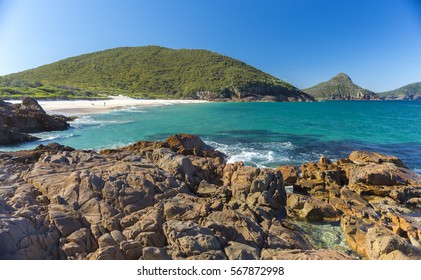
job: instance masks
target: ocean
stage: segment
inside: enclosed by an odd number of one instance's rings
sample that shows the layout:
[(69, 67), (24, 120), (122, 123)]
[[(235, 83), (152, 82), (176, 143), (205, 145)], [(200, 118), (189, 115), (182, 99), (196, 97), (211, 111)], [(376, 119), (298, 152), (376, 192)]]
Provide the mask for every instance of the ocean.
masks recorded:
[(85, 115), (71, 123), (72, 128), (66, 131), (33, 134), (41, 138), (39, 141), (12, 146), (0, 146), (0, 151), (8, 151), (34, 148), (38, 145), (54, 142), (80, 149), (99, 149), (120, 147), (141, 140), (163, 140), (170, 135), (180, 133), (189, 133), (198, 135), (209, 145), (227, 154), (229, 162), (243, 161), (248, 165), (263, 167), (274, 167), (287, 164), (299, 165), (304, 162), (316, 161), (323, 155), (333, 160), (346, 157), (354, 150), (369, 150), (399, 157), (410, 168), (421, 175), (421, 101), (328, 101), (304, 103), (209, 103), (137, 108), (117, 110), (105, 114)]

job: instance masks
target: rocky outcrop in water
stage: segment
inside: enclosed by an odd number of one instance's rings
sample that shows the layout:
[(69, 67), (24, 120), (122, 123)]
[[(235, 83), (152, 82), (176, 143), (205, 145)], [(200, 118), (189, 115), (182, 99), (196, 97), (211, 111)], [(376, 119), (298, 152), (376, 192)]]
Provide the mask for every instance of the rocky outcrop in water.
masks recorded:
[(38, 103), (36, 100), (27, 97), (23, 99), (21, 104), (12, 104), (0, 100), (0, 145), (7, 145), (36, 140), (37, 138), (26, 133), (32, 133), (67, 129), (70, 126), (67, 122), (73, 119), (60, 115), (48, 115)]
[[(124, 148), (98, 152), (74, 149), (54, 143), (31, 150), (0, 154), (0, 259), (9, 259), (245, 259), (353, 259), (345, 253), (320, 248), (311, 243), (300, 227), (281, 218), (286, 212), (294, 219), (307, 219), (313, 221), (340, 221), (352, 249), (369, 258), (418, 258), (419, 231), (417, 224), (399, 211), (418, 198), (417, 187), (409, 187), (417, 178), (396, 178), (397, 186), (386, 186), (393, 190), (374, 195), (360, 192), (356, 187), (364, 184), (357, 180), (368, 173), (354, 171), (374, 164), (380, 166), (393, 164), (398, 175), (406, 169), (395, 165), (397, 161), (392, 158), (380, 163), (355, 163), (348, 159), (340, 163), (317, 163), (303, 165), (295, 189), (302, 194), (286, 194), (281, 171), (245, 166), (241, 163), (226, 164), (222, 154), (209, 147), (197, 137), (190, 135), (175, 135), (162, 142), (143, 141)], [(343, 185), (353, 172), (357, 172), (355, 185)], [(370, 189), (378, 189), (379, 185), (367, 185)]]

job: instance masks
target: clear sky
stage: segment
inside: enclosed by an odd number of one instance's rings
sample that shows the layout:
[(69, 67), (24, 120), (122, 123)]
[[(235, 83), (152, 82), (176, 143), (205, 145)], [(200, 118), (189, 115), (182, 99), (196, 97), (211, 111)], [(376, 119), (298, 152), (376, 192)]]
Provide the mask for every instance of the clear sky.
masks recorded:
[(173, 48), (208, 49), (240, 60), (291, 83), (301, 89), (329, 79), (340, 72), (345, 72), (359, 85), (375, 91), (389, 90), (414, 82), (421, 82), (421, 0), (205, 0), (119, 0), (113, 1), (79, 0), (0, 0), (0, 75), (26, 70), (72, 56), (115, 47), (157, 45)]

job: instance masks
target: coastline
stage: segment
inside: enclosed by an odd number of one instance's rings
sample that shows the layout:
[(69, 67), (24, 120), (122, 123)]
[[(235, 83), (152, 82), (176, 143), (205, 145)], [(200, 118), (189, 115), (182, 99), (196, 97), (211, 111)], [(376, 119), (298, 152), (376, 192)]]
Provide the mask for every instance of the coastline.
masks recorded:
[[(209, 101), (201, 100), (176, 100), (168, 99), (170, 100), (162, 99), (136, 99), (120, 95), (118, 96), (111, 96), (106, 100), (45, 100), (47, 101), (40, 100), (38, 102), (47, 113), (53, 114), (76, 115), (96, 114), (109, 112), (113, 110), (134, 107), (141, 107), (162, 106), (178, 104), (184, 104), (205, 103)], [(15, 103), (20, 103), (22, 100), (8, 100), (8, 102)]]
[[(421, 177), (411, 172), (399, 158), (373, 152), (354, 151), (347, 157), (334, 162), (323, 156), (317, 162), (307, 162), (300, 166), (281, 166), (275, 169), (247, 166), (240, 162), (229, 163), (224, 160), (224, 154), (207, 145), (199, 137), (189, 134), (175, 134), (162, 141), (140, 141), (128, 146), (98, 151), (80, 150), (54, 143), (44, 145), (32, 150), (0, 153), (0, 186), (2, 224), (1, 237), (8, 250), (0, 250), (0, 259), (139, 260), (354, 260), (362, 259), (384, 260), (421, 260), (420, 212), (413, 207), (421, 200)], [(25, 243), (30, 238), (38, 242)], [(294, 185), (288, 192), (285, 186)], [(19, 236), (21, 240), (15, 241), (14, 236)]]

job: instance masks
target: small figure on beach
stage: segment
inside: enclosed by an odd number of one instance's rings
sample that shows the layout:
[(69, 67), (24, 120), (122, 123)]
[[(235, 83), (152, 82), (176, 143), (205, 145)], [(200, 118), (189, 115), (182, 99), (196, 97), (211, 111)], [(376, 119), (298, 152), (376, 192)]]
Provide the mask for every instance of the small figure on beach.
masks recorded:
[(106, 102), (104, 102), (104, 108), (106, 106)]

